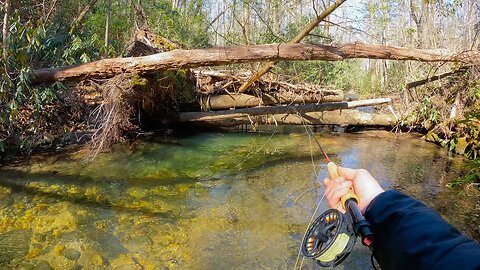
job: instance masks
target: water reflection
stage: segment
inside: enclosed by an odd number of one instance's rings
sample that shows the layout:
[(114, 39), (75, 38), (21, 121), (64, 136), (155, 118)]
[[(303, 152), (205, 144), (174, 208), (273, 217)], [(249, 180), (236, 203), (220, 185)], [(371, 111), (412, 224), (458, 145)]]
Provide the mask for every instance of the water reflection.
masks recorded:
[[(39, 267), (61, 269), (222, 269), (293, 269), (302, 235), (323, 192), (321, 183), (327, 172), (319, 151), (304, 134), (201, 133), (181, 138), (157, 138), (149, 142), (140, 142), (133, 146), (118, 145), (112, 153), (101, 154), (92, 164), (85, 164), (81, 152), (52, 157), (38, 155), (27, 162), (3, 168), (0, 172), (0, 239), (8, 239), (0, 241), (0, 266), (6, 269)], [(452, 193), (444, 188), (445, 183), (457, 176), (463, 161), (457, 157), (448, 157), (443, 149), (424, 142), (415, 135), (380, 132), (365, 132), (358, 134), (339, 134), (317, 135), (333, 160), (345, 166), (367, 168), (387, 188), (398, 188), (436, 207), (432, 197)], [(370, 269), (370, 253), (358, 243), (353, 253), (338, 269)], [(447, 218), (469, 234), (466, 217), (458, 218), (458, 211), (447, 211)], [(319, 269), (311, 260), (304, 260), (303, 269)], [(323, 201), (320, 211), (328, 209)]]

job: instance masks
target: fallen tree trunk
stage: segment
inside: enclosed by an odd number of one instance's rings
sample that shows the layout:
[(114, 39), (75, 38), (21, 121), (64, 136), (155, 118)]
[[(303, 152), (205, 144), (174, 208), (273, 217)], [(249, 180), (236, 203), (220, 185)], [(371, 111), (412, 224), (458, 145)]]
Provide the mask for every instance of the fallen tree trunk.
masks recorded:
[(356, 110), (346, 109), (348, 110), (334, 111), (310, 112), (298, 115), (299, 114), (277, 114), (265, 116), (261, 116), (241, 117), (228, 119), (216, 120), (186, 121), (187, 123), (204, 126), (230, 127), (247, 124), (260, 124), (293, 125), (300, 125), (304, 124), (311, 125), (343, 125), (366, 126), (392, 126), (396, 123), (394, 116), (390, 114), (383, 114), (367, 113)]
[(337, 102), (317, 104), (312, 104), (293, 106), (278, 106), (264, 107), (248, 108), (232, 110), (228, 110), (207, 112), (183, 112), (177, 114), (177, 122), (215, 121), (260, 115), (279, 114), (302, 114), (310, 112), (328, 111), (353, 108), (367, 106), (378, 105), (392, 102), (390, 98), (380, 98), (378, 99), (363, 100), (347, 102)]
[(327, 90), (318, 93), (310, 95), (307, 93), (302, 95), (291, 93), (279, 93), (263, 94), (259, 97), (245, 94), (221, 95), (201, 95), (200, 102), (203, 108), (207, 110), (212, 110), (235, 108), (255, 107), (261, 105), (288, 104), (302, 104), (313, 103), (334, 102), (338, 102), (344, 99), (343, 91), (339, 90)]
[(444, 55), (426, 50), (396, 47), (383, 45), (374, 45), (359, 43), (353, 43), (335, 46), (331, 45), (296, 44), (280, 44), (250, 45), (230, 47), (187, 50), (178, 50), (141, 57), (115, 58), (101, 60), (93, 62), (71, 66), (63, 67), (42, 69), (34, 71), (30, 80), (32, 84), (50, 83), (57, 81), (80, 80), (84, 79), (107, 78), (123, 73), (136, 73), (142, 75), (157, 72), (163, 70), (172, 70), (205, 66), (215, 66), (236, 63), (243, 63), (263, 61), (296, 60), (323, 60), (334, 61), (352, 58), (387, 59), (398, 60), (411, 60), (431, 62), (463, 62), (467, 63), (480, 62), (480, 53), (471, 51), (452, 55)]
[(465, 73), (470, 67), (463, 67), (454, 71), (449, 72), (437, 75), (424, 79), (408, 83), (407, 85), (406, 83), (406, 88), (407, 90), (424, 84), (438, 80), (444, 78), (457, 74)]

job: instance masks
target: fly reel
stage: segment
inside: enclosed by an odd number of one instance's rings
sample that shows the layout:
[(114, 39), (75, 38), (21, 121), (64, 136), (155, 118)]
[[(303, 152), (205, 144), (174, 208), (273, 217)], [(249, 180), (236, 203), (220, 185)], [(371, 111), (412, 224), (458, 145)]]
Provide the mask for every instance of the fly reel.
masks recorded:
[(339, 211), (335, 209), (329, 209), (320, 215), (312, 224), (308, 229), (302, 243), (302, 253), (307, 257), (314, 259), (321, 267), (329, 267), (336, 266), (346, 259), (351, 252), (355, 244), (357, 238), (353, 227), (353, 222), (349, 214), (343, 214)]

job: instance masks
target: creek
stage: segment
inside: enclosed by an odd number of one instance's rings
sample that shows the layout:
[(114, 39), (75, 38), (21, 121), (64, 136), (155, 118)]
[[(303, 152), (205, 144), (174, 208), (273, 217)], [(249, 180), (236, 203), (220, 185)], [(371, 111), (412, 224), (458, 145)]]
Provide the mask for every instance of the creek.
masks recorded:
[[(203, 132), (170, 136), (159, 136), (129, 145), (116, 145), (111, 152), (100, 154), (92, 163), (86, 163), (85, 151), (72, 151), (60, 154), (35, 155), (25, 161), (14, 162), (0, 169), (0, 268), (5, 269), (270, 269), (293, 269), (302, 237), (315, 208), (323, 193), (322, 181), (326, 174), (326, 166), (318, 148), (305, 133), (286, 130), (258, 133), (222, 132)], [(448, 182), (463, 173), (464, 159), (457, 156), (449, 156), (446, 150), (424, 140), (417, 134), (397, 134), (384, 131), (364, 131), (353, 133), (324, 133), (316, 135), (332, 160), (342, 166), (367, 169), (387, 189), (398, 189), (424, 202), (442, 214), (446, 220), (468, 235), (478, 237), (480, 230), (478, 223), (478, 198), (447, 187)], [(370, 252), (357, 241), (354, 251), (337, 269), (370, 269)], [(318, 269), (314, 262), (308, 259), (303, 262), (303, 269)], [(318, 213), (328, 209), (327, 204), (323, 201)]]

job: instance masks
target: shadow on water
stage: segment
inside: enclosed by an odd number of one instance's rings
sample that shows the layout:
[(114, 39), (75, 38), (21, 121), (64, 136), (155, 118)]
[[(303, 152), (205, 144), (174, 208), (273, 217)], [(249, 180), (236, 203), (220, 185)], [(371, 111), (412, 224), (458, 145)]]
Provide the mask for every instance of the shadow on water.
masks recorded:
[[(63, 186), (72, 185), (71, 181), (60, 180), (56, 178), (52, 179), (52, 175), (47, 174), (35, 173), (31, 174), (17, 171), (2, 171), (2, 174), (13, 174), (23, 180), (11, 180), (2, 175), (0, 182), (0, 186), (10, 188), (15, 193), (23, 193), (32, 196), (39, 196), (52, 199), (55, 201), (65, 201), (89, 207), (113, 210), (124, 211), (138, 212), (142, 214), (169, 219), (178, 219), (179, 217), (172, 212), (163, 212), (158, 209), (154, 209), (146, 207), (141, 207), (127, 206), (124, 202), (112, 200), (107, 197), (94, 197), (87, 194), (78, 192), (72, 193), (68, 193), (68, 188), (64, 189), (48, 189), (48, 186), (54, 185)], [(92, 180), (87, 177), (77, 177), (75, 183), (79, 187), (85, 187), (92, 186)], [(117, 188), (111, 190), (111, 192), (120, 192), (118, 182), (110, 181), (113, 185), (108, 185), (111, 187), (116, 186)], [(42, 182), (45, 185), (37, 185)], [(27, 179), (36, 179), (34, 180), (25, 180)]]

